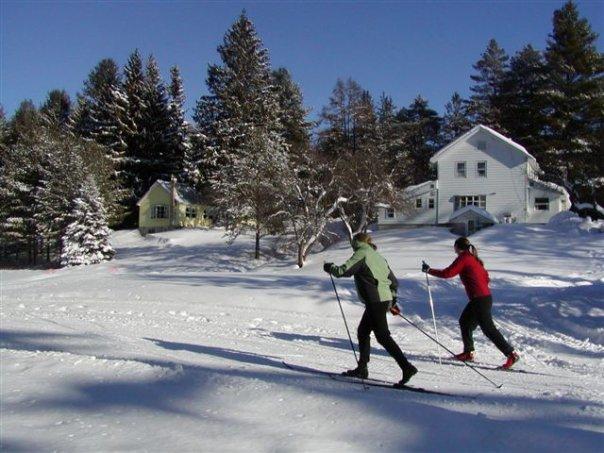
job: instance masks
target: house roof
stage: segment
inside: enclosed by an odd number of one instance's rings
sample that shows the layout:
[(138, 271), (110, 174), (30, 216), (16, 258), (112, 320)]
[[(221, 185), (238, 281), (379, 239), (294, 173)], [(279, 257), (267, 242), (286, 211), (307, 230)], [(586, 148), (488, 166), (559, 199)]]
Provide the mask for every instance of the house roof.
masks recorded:
[[(194, 189), (185, 184), (176, 182), (176, 201), (180, 203), (187, 204), (198, 204), (202, 203), (202, 198), (200, 194)], [(158, 178), (154, 183), (148, 190), (141, 198), (137, 203), (138, 206), (142, 201), (150, 192), (156, 185), (160, 187), (170, 194), (171, 190), (169, 181), (159, 180)]]
[(468, 212), (472, 212), (488, 220), (493, 223), (499, 223), (498, 219), (494, 215), (483, 209), (473, 205), (469, 205), (465, 207), (453, 212), (450, 218), (452, 220)]
[(538, 168), (536, 160), (523, 146), (519, 144), (490, 128), (481, 124), (476, 126), (441, 149), (430, 158), (430, 162), (433, 163), (437, 162), (445, 153), (459, 143), (481, 131), (485, 131), (503, 142), (509, 145), (526, 156), (528, 160), (532, 162)]
[(567, 206), (570, 206), (570, 196), (567, 190), (563, 187), (554, 183), (540, 180), (536, 178), (532, 177), (528, 179), (529, 181), (546, 189), (557, 192), (563, 195), (566, 201)]

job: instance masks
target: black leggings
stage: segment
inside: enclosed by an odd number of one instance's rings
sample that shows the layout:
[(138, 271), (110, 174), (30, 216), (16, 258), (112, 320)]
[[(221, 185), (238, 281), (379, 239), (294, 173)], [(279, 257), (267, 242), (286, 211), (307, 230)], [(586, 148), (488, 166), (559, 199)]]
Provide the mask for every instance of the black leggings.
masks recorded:
[(473, 332), (478, 325), (483, 332), (495, 345), (503, 354), (507, 355), (513, 351), (514, 349), (504, 338), (494, 324), (491, 313), (492, 305), (492, 296), (479, 297), (471, 299), (463, 311), (459, 320), (464, 348), (464, 352), (469, 352), (474, 351)]
[(357, 331), (360, 351), (360, 365), (366, 365), (370, 359), (370, 334), (373, 331), (378, 342), (396, 361), (402, 369), (408, 369), (410, 364), (403, 353), (400, 348), (392, 338), (389, 332), (386, 315), (389, 310), (390, 302), (371, 303), (367, 303)]

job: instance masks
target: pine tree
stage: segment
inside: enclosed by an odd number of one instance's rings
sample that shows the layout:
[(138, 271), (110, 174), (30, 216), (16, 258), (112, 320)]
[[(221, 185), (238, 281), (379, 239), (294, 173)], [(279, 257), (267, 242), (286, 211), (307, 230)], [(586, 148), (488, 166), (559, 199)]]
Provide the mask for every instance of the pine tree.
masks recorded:
[(428, 101), (419, 94), (408, 108), (401, 109), (397, 116), (402, 125), (402, 134), (404, 138), (404, 145), (409, 151), (409, 155), (413, 171), (413, 184), (417, 184), (430, 179), (433, 175), (429, 160), (438, 148), (440, 143), (440, 135), (441, 119), (435, 111), (429, 107)]
[[(250, 195), (247, 206), (239, 194), (253, 190), (246, 185), (249, 177), (264, 178), (275, 178), (285, 173), (257, 169), (257, 164), (263, 162), (273, 168), (286, 160), (286, 144), (282, 136), (283, 128), (280, 122), (279, 106), (272, 80), (268, 51), (264, 48), (250, 20), (243, 12), (226, 34), (218, 50), (223, 64), (209, 66), (207, 83), (210, 94), (201, 98), (197, 105), (195, 118), (198, 124), (203, 151), (203, 164), (217, 204), (224, 216), (227, 228), (235, 235), (251, 224), (255, 225), (256, 245), (255, 257), (259, 257), (259, 240), (264, 231), (273, 230), (272, 214), (278, 210), (274, 193), (281, 186), (278, 180), (259, 179), (254, 182), (263, 188), (264, 200), (262, 209), (257, 209), (257, 198)], [(244, 190), (236, 187), (248, 187)]]
[(154, 57), (150, 55), (146, 67), (146, 80), (143, 100), (145, 106), (140, 128), (143, 135), (142, 145), (143, 149), (143, 154), (139, 162), (142, 190), (146, 190), (158, 179), (170, 180), (170, 174), (170, 122), (168, 104), (168, 95), (164, 84), (161, 78), (157, 62)]
[(67, 227), (62, 239), (63, 245), (61, 261), (62, 266), (69, 266), (95, 264), (112, 258), (116, 254), (110, 244), (110, 231), (107, 225), (105, 211), (95, 182), (92, 177), (88, 177), (82, 183), (77, 197), (74, 201), (70, 214), (72, 221)]
[(116, 178), (119, 178), (124, 166), (127, 145), (125, 139), (129, 132), (128, 107), (128, 101), (121, 88), (121, 79), (117, 65), (112, 59), (103, 59), (89, 75), (88, 79), (85, 83), (84, 94), (89, 109), (90, 127), (90, 137), (98, 143), (106, 147), (110, 152), (110, 157), (115, 164), (116, 172)]
[(445, 106), (445, 113), (443, 117), (443, 121), (441, 133), (441, 145), (446, 145), (464, 133), (471, 129), (472, 124), (468, 116), (467, 103), (457, 92), (454, 92), (450, 100)]
[(191, 179), (195, 179), (193, 175), (194, 167), (189, 125), (185, 118), (184, 105), (185, 101), (185, 97), (182, 79), (179, 70), (177, 66), (173, 66), (170, 70), (171, 76), (171, 83), (169, 89), (170, 100), (168, 108), (169, 120), (169, 132), (170, 152), (168, 162), (170, 164), (168, 168), (169, 172), (183, 180), (190, 182), (188, 175), (193, 176)]
[(76, 135), (85, 139), (91, 139), (94, 123), (91, 114), (91, 101), (78, 92), (76, 104), (72, 111), (68, 121), (68, 130), (75, 135)]
[(500, 96), (500, 86), (507, 67), (507, 62), (509, 58), (504, 50), (500, 47), (495, 39), (491, 39), (485, 51), (478, 62), (472, 66), (478, 73), (470, 77), (475, 84), (470, 88), (473, 93), (470, 98), (469, 109), (472, 115), (474, 124), (483, 124), (501, 132), (507, 132), (502, 129), (500, 118), (502, 107)]
[(308, 149), (310, 138), (310, 130), (311, 124), (306, 120), (307, 112), (303, 106), (302, 94), (300, 88), (293, 80), (288, 70), (284, 68), (280, 68), (272, 72), (273, 81), (276, 91), (280, 115), (279, 119), (283, 127), (283, 135), (290, 149), (299, 148), (304, 149)]
[(48, 122), (53, 126), (63, 130), (67, 129), (68, 124), (71, 113), (71, 101), (69, 96), (65, 90), (53, 90), (48, 93), (47, 99), (40, 109), (41, 113)]
[(602, 201), (602, 194), (604, 186), (604, 157), (602, 153), (604, 141), (604, 55), (597, 50), (596, 45), (597, 36), (586, 19), (580, 19), (576, 3), (569, 1), (560, 9), (554, 12), (553, 27), (545, 54), (547, 69), (545, 112), (547, 118), (545, 159), (543, 167), (548, 175), (564, 185), (570, 192), (573, 203), (584, 201)]
[(136, 203), (148, 188), (143, 183), (144, 175), (140, 163), (145, 158), (144, 127), (143, 120), (147, 106), (145, 99), (145, 86), (146, 82), (141, 57), (137, 48), (130, 56), (124, 68), (124, 78), (122, 88), (127, 100), (129, 127), (125, 136), (126, 148), (124, 171), (122, 179), (127, 189), (126, 200), (128, 206), (125, 224), (134, 225), (136, 221)]

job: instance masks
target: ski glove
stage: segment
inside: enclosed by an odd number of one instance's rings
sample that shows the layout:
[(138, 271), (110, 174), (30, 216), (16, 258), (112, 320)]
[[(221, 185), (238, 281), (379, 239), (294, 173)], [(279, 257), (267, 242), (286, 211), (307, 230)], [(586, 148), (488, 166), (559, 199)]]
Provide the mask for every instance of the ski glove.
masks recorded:
[(400, 314), (401, 312), (401, 310), (397, 303), (397, 298), (393, 296), (393, 300), (391, 302), (390, 307), (390, 311), (392, 315), (396, 316)]
[(426, 273), (430, 270), (430, 266), (425, 262), (422, 262), (422, 272)]
[(328, 273), (331, 274), (331, 268), (333, 267), (334, 263), (329, 262), (325, 262), (323, 266), (323, 270)]

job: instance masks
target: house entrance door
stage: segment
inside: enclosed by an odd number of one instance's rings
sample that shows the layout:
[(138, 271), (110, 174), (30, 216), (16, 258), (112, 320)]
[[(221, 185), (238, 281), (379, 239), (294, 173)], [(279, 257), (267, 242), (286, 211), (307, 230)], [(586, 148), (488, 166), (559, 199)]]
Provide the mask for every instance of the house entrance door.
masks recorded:
[(468, 220), (467, 225), (467, 235), (470, 235), (476, 232), (476, 221), (474, 220)]

